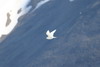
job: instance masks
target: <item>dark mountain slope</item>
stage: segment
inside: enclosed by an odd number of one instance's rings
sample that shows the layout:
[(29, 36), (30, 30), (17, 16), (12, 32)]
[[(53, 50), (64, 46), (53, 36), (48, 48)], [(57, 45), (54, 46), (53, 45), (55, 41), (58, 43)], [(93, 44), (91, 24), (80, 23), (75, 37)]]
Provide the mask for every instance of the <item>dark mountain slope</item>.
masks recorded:
[[(70, 2), (67, 0), (55, 0), (50, 2), (49, 2), (42, 6), (34, 12), (30, 13), (26, 16), (25, 16), (21, 19), (19, 21), (18, 25), (10, 35), (6, 37), (6, 39), (1, 43), (0, 44), (0, 67), (100, 67), (100, 18), (100, 7), (99, 9), (100, 1), (98, 0), (80, 0), (76, 0), (72, 2)], [(52, 30), (57, 29), (55, 36), (58, 38), (51, 40), (47, 40), (45, 34), (48, 29), (52, 31)]]

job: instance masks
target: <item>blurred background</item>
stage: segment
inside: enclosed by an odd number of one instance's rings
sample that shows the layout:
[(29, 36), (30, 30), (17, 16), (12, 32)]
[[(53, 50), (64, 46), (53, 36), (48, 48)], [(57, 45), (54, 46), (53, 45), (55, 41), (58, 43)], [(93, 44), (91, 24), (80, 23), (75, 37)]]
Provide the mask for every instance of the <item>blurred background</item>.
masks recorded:
[[(31, 1), (28, 6), (31, 5), (32, 5), (32, 9), (26, 14), (22, 16), (19, 18), (17, 26), (14, 29), (10, 34), (6, 36), (2, 36), (2, 37), (0, 40), (0, 67), (100, 67), (100, 0), (51, 0), (43, 4), (38, 8), (35, 10), (34, 10), (39, 3), (44, 0), (31, 0)], [(57, 30), (55, 34), (55, 35), (57, 38), (51, 40), (47, 40), (46, 37), (47, 37), (45, 33), (46, 33), (47, 30), (53, 31), (52, 30), (56, 29)]]

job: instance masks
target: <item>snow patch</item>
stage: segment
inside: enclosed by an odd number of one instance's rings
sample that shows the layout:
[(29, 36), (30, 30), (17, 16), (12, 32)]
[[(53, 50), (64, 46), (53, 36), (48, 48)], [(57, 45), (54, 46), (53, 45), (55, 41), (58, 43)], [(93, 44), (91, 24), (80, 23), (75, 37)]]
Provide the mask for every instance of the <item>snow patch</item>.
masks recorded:
[[(8, 35), (14, 28), (18, 22), (18, 18), (23, 15), (27, 13), (28, 11), (29, 13), (29, 11), (32, 7), (31, 6), (27, 7), (28, 3), (29, 5), (30, 0), (1, 0), (0, 3), (0, 20), (1, 18), (0, 23), (0, 39), (2, 35)], [(21, 9), (20, 13), (18, 13), (19, 9)], [(8, 21), (9, 23), (7, 26)]]
[(50, 1), (51, 0), (43, 0), (39, 2), (40, 3), (37, 3), (36, 7), (31, 11), (33, 12), (41, 6), (46, 3)]
[(68, 1), (73, 2), (75, 0), (70, 0)]

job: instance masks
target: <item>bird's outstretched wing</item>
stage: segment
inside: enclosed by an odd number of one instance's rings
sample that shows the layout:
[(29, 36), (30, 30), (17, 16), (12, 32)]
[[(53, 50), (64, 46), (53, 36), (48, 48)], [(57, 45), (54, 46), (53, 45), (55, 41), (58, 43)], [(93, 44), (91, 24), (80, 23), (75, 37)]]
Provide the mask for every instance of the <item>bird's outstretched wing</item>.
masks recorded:
[(51, 33), (53, 36), (56, 31), (56, 29), (52, 31)]
[(50, 33), (49, 29), (46, 33), (46, 35), (49, 35)]

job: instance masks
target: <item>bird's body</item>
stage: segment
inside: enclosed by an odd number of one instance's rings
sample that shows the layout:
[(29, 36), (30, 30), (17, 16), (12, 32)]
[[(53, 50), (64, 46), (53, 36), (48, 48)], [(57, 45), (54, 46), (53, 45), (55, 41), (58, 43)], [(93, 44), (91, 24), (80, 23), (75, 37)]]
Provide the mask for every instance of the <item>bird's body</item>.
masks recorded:
[(45, 38), (49, 40), (56, 38), (54, 35), (54, 33), (57, 31), (55, 30), (51, 32), (48, 30), (46, 33), (47, 37)]

